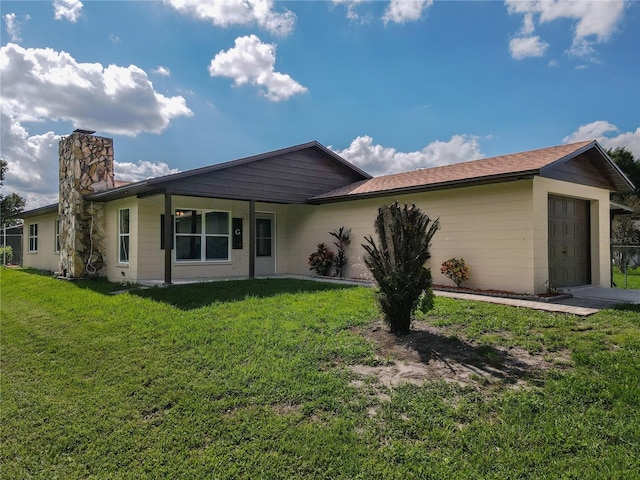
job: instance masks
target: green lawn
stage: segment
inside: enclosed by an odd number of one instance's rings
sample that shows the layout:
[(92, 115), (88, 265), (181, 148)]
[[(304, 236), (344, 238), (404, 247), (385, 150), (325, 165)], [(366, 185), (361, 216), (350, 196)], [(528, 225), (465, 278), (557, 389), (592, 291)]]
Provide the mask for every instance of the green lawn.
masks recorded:
[(626, 283), (625, 281), (625, 277), (620, 271), (617, 267), (614, 267), (614, 282), (617, 288), (625, 288), (632, 289), (636, 289), (640, 290), (640, 267), (630, 268), (627, 273)]
[(571, 368), (554, 368), (531, 377), (526, 387), (515, 389), (506, 384), (458, 386), (434, 379), (421, 386), (382, 387), (369, 378), (364, 388), (355, 385), (348, 366), (390, 364), (393, 358), (380, 358), (361, 332), (379, 317), (371, 289), (289, 280), (265, 280), (211, 283), (165, 289), (138, 290), (114, 296), (106, 293), (119, 287), (103, 282), (64, 282), (26, 272), (1, 269), (0, 476), (5, 479), (144, 478), (281, 479), (530, 478), (640, 478), (640, 309), (631, 307), (583, 318), (437, 297), (435, 309), (421, 320), (443, 329), (443, 339), (490, 354), (494, 347), (522, 347), (533, 353), (566, 352)]

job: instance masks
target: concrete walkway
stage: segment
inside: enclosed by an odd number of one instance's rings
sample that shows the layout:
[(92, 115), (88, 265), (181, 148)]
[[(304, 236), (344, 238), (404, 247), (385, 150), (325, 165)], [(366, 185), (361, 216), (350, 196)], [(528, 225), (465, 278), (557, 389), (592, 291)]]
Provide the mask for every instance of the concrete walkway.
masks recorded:
[(583, 287), (574, 287), (562, 289), (564, 292), (572, 294), (573, 298), (562, 300), (556, 303), (567, 305), (582, 306), (591, 308), (602, 309), (612, 308), (617, 305), (626, 304), (640, 304), (640, 290), (601, 287), (597, 286), (585, 286)]
[(554, 302), (542, 302), (495, 297), (451, 292), (435, 291), (435, 295), (445, 297), (487, 302), (554, 312), (567, 313), (582, 316), (589, 316), (603, 309), (613, 308), (618, 305), (629, 304), (640, 304), (640, 290), (626, 290), (622, 289), (590, 286), (568, 288), (562, 289), (566, 293), (570, 293), (574, 297)]
[(434, 295), (443, 297), (485, 302), (533, 309), (554, 312), (573, 314), (581, 316), (588, 316), (597, 313), (600, 309), (574, 305), (566, 305), (557, 303), (532, 301), (498, 297), (494, 297), (485, 295), (479, 295), (441, 291), (434, 291)]

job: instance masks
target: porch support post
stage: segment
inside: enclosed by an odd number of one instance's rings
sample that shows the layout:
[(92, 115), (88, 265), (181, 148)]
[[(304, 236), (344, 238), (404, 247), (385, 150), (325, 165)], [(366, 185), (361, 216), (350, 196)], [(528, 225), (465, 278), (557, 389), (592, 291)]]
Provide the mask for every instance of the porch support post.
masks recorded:
[(163, 233), (164, 239), (164, 285), (170, 285), (172, 282), (172, 246), (173, 242), (172, 235), (172, 197), (169, 192), (165, 191), (164, 196), (164, 229)]
[(255, 213), (255, 201), (250, 199), (249, 206), (249, 278), (255, 278), (255, 226), (256, 222)]

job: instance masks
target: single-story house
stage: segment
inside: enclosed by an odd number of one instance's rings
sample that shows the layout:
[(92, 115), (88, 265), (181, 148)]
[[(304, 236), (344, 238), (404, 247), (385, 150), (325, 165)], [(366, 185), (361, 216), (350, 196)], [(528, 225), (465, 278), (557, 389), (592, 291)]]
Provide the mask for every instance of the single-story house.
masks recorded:
[(634, 188), (630, 181), (594, 140), (374, 178), (316, 141), (228, 162), (119, 186), (114, 181), (112, 139), (97, 136), (79, 129), (60, 141), (60, 203), (24, 212), (24, 265), (58, 272), (68, 277), (102, 275), (113, 281), (170, 283), (178, 281), (280, 275), (311, 275), (307, 260), (320, 241), (332, 245), (331, 232), (342, 226), (351, 229), (352, 242), (347, 251), (346, 278), (371, 278), (363, 262), (364, 237), (372, 234), (378, 206), (395, 202), (415, 204), (433, 219), (439, 218), (441, 227), (433, 238), (430, 265), (436, 284), (452, 284), (440, 273), (439, 264), (451, 257), (464, 257), (471, 271), (468, 287), (540, 294), (550, 287), (611, 284), (610, 228), (610, 192)]

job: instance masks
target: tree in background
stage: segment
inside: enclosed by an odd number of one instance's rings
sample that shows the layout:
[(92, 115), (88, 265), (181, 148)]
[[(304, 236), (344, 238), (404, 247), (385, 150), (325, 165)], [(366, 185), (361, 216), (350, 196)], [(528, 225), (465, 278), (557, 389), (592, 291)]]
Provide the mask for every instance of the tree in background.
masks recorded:
[(635, 191), (620, 193), (616, 192), (612, 196), (612, 200), (634, 209), (633, 214), (614, 216), (611, 235), (612, 239), (612, 254), (614, 263), (626, 277), (628, 268), (637, 265), (640, 260), (640, 160), (635, 158), (632, 152), (622, 146), (615, 149), (610, 149), (606, 152), (616, 164), (635, 185)]
[[(20, 222), (15, 219), (9, 219), (6, 217), (17, 214), (23, 211), (26, 204), (25, 199), (16, 193), (12, 193), (5, 197), (1, 192), (0, 195), (0, 226), (10, 226), (18, 224)], [(0, 159), (0, 188), (3, 185), (5, 174), (8, 169), (7, 163), (4, 159)]]
[(640, 160), (635, 158), (631, 151), (623, 147), (616, 147), (618, 148), (608, 150), (607, 153), (609, 156), (631, 181), (636, 187), (635, 191), (627, 194), (617, 194), (620, 195), (631, 195), (640, 196)]
[(420, 303), (423, 311), (432, 306), (431, 295), (432, 278), (430, 270), (424, 266), (430, 255), (429, 251), (431, 239), (439, 227), (439, 220), (433, 222), (414, 205), (401, 207), (396, 203), (380, 207), (374, 226), (379, 238), (379, 245), (370, 237), (365, 237), (367, 244), (362, 245), (366, 252), (364, 260), (366, 265), (371, 271), (379, 287), (377, 297), (384, 315), (385, 321), (395, 335), (407, 334), (410, 330), (412, 318)]

